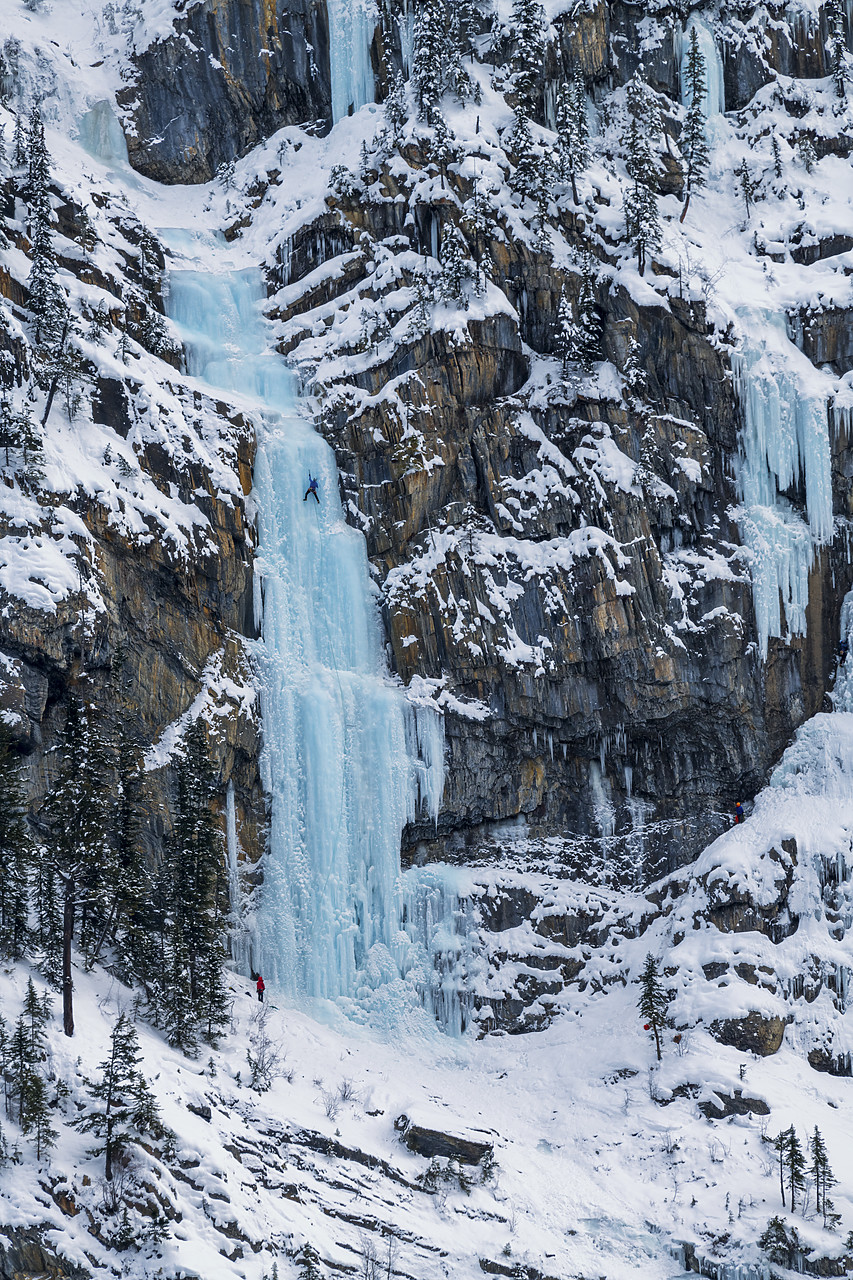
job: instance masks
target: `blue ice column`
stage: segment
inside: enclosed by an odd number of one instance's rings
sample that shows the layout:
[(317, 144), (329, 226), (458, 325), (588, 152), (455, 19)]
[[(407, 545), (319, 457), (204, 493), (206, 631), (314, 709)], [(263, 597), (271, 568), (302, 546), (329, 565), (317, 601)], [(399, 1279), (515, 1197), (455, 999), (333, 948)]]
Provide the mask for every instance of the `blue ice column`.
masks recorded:
[[(751, 311), (743, 313), (744, 337), (732, 360), (743, 417), (736, 469), (740, 501), (738, 519), (742, 540), (750, 552), (754, 607), (762, 657), (766, 656), (769, 636), (805, 634), (809, 574), (818, 547), (831, 541), (833, 530), (832, 493), (827, 398), (820, 376), (789, 340), (783, 316)], [(801, 479), (804, 484), (807, 513), (806, 522), (783, 493)]]
[(370, 48), (378, 21), (378, 12), (374, 0), (327, 0), (333, 124), (375, 99), (375, 83), (370, 54)]
[[(402, 826), (420, 810), (437, 816), (443, 785), (443, 724), (437, 711), (410, 705), (385, 670), (376, 600), (363, 537), (343, 520), (334, 455), (299, 408), (295, 375), (273, 350), (260, 308), (263, 292), (257, 271), (216, 275), (187, 269), (170, 273), (169, 308), (187, 350), (190, 374), (238, 395), (263, 415), (256, 460), (254, 495), (259, 521), (258, 596), (263, 592), (263, 643), (258, 645), (264, 731), (263, 774), (271, 803), (271, 831), (256, 933), (256, 965), (289, 994), (337, 1001), (350, 1011), (416, 1002), (416, 992), (435, 1017), (453, 1031), (462, 1025), (458, 958), (465, 948), (454, 943), (456, 921), (465, 916), (455, 891), (441, 885), (442, 869), (401, 876), (399, 854)], [(305, 495), (309, 474), (318, 478), (321, 503)], [(183, 251), (193, 247), (186, 236), (166, 234), (166, 242)]]
[(687, 60), (692, 30), (696, 31), (698, 47), (705, 63), (705, 91), (701, 104), (702, 112), (706, 119), (725, 111), (725, 101), (722, 59), (712, 29), (701, 15), (693, 14), (684, 30), (682, 41), (682, 54), (680, 63), (681, 103), (686, 107), (690, 105), (687, 92)]

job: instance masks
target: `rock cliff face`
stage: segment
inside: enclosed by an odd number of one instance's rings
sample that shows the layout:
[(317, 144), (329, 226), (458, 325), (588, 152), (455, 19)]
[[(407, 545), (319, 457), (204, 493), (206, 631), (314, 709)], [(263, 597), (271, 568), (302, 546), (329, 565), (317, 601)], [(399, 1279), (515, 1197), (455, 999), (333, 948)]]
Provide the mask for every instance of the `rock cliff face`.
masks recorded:
[[(37, 493), (9, 475), (0, 524), (5, 541), (0, 599), (0, 710), (25, 758), (36, 815), (58, 762), (51, 751), (71, 693), (92, 707), (98, 733), (111, 734), (120, 719), (145, 770), (139, 802), (147, 851), (156, 860), (171, 825), (172, 795), (169, 761), (190, 708), (207, 720), (222, 802), (233, 787), (237, 840), (249, 861), (258, 858), (264, 841), (265, 805), (257, 769), (260, 743), (254, 679), (245, 641), (255, 634), (252, 563), (255, 534), (244, 503), (251, 486), (255, 436), (250, 424), (221, 405), (188, 391), (172, 366), (130, 343), (122, 376), (106, 376), (93, 361), (85, 363), (83, 384), (94, 461), (72, 472), (61, 455), (47, 455), (48, 487)], [(8, 351), (16, 358), (2, 367), (7, 386), (21, 380), (28, 348), (5, 329), (27, 292), (22, 279), (0, 279), (0, 293), (11, 305), (0, 326), (0, 355)], [(139, 266), (138, 226), (107, 205), (100, 233), (111, 248), (123, 245), (127, 281), (135, 279)], [(59, 204), (64, 259), (80, 272), (74, 237), (83, 224), (78, 207)], [(96, 280), (117, 303), (123, 291), (115, 277), (97, 273)], [(94, 467), (112, 467), (112, 489), (101, 482)], [(96, 257), (101, 245), (90, 239), (88, 250)], [(173, 349), (162, 352), (177, 363)]]
[(327, 128), (331, 120), (331, 90), (329, 66), (329, 27), (325, 0), (298, 0), (284, 4), (276, 0), (251, 0), (239, 3), (220, 0), (207, 0), (190, 6), (175, 22), (174, 32), (137, 54), (132, 81), (118, 98), (133, 122), (127, 133), (130, 161), (139, 171), (162, 182), (207, 182), (221, 164), (231, 161), (286, 124), (315, 122)]

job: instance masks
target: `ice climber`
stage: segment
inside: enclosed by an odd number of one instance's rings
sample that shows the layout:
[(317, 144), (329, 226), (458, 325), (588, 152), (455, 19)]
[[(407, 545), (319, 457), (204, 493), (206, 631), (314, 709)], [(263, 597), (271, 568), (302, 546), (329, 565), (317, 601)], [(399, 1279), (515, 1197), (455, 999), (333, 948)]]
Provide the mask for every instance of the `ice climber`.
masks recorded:
[(256, 986), (259, 1002), (263, 1002), (264, 998), (265, 984), (262, 976), (258, 973)]
[(849, 649), (849, 643), (846, 636), (840, 639), (838, 646), (838, 651), (839, 661), (841, 665), (844, 665)]
[(742, 801), (737, 801), (735, 807), (735, 824), (741, 824), (744, 820), (744, 815)]
[(318, 482), (317, 478), (312, 477), (309, 471), (309, 484), (304, 496), (303, 501), (306, 501), (309, 494), (313, 494), (319, 506), (318, 486)]

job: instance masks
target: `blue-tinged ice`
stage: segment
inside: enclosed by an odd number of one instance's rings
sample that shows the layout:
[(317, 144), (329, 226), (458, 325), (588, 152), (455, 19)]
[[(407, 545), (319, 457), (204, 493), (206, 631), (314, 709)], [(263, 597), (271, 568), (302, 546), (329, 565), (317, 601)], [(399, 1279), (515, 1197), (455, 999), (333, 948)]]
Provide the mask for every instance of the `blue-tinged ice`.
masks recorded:
[(333, 123), (337, 122), (366, 104), (375, 101), (375, 82), (370, 52), (378, 20), (378, 12), (374, 0), (327, 0)]
[(98, 102), (82, 116), (79, 122), (79, 139), (81, 144), (89, 154), (120, 171), (128, 168), (129, 164), (126, 137), (110, 101), (104, 100)]
[[(750, 554), (754, 606), (761, 653), (765, 657), (770, 636), (805, 635), (809, 577), (818, 547), (831, 541), (833, 530), (831, 467), (826, 392), (817, 373), (789, 340), (783, 316), (765, 312), (743, 313), (744, 337), (732, 360), (743, 419), (736, 470), (740, 502), (738, 517), (741, 537)], [(807, 519), (803, 518), (784, 493), (799, 485), (804, 489)]]
[[(416, 817), (437, 819), (444, 783), (443, 721), (437, 709), (410, 703), (385, 669), (379, 617), (363, 536), (344, 521), (334, 452), (314, 430), (299, 402), (296, 376), (273, 349), (261, 309), (263, 290), (258, 271), (219, 274), (187, 269), (170, 272), (167, 306), (185, 345), (190, 373), (248, 403), (260, 416), (253, 496), (258, 509), (257, 599), (262, 595), (262, 642), (257, 645), (264, 729), (263, 778), (271, 803), (271, 828), (255, 936), (254, 966), (293, 997), (334, 1001), (349, 1014), (390, 1025), (401, 1010), (421, 1004), (450, 1031), (461, 1031), (465, 1020), (464, 980), (471, 963), (470, 923), (448, 867), (400, 872), (400, 838), (405, 823)], [(216, 248), (172, 231), (161, 234), (171, 249), (190, 256)], [(320, 503), (307, 493), (309, 475), (318, 479)]]
[(721, 55), (713, 32), (707, 21), (699, 13), (694, 13), (690, 18), (683, 32), (680, 66), (681, 101), (683, 106), (690, 107), (687, 83), (687, 61), (691, 38), (691, 31), (696, 30), (698, 48), (705, 62), (705, 90), (701, 104), (702, 113), (706, 119), (725, 111), (725, 100), (723, 66)]

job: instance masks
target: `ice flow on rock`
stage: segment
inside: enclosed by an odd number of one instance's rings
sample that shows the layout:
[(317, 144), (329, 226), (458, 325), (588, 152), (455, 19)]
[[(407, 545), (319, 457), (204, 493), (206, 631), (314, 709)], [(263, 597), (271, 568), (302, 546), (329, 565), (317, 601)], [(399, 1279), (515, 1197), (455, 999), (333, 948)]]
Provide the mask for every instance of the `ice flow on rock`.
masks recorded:
[[(270, 840), (254, 934), (253, 964), (292, 996), (332, 1000), (358, 1016), (391, 1017), (386, 1004), (423, 1004), (449, 1031), (463, 1028), (459, 967), (468, 948), (466, 918), (448, 868), (400, 874), (400, 837), (405, 823), (427, 804), (436, 818), (443, 784), (443, 725), (438, 712), (408, 703), (400, 687), (387, 678), (378, 617), (363, 537), (343, 520), (334, 453), (316, 432), (299, 402), (296, 376), (273, 349), (261, 309), (263, 284), (258, 270), (215, 273), (187, 266), (170, 272), (167, 307), (181, 334), (191, 375), (248, 400), (261, 417), (253, 494), (258, 510), (262, 642), (256, 650), (261, 676), (264, 782), (272, 799)], [(183, 255), (199, 254), (200, 245), (185, 233), (167, 232), (164, 241)], [(320, 503), (306, 492), (310, 476), (318, 478)]]

